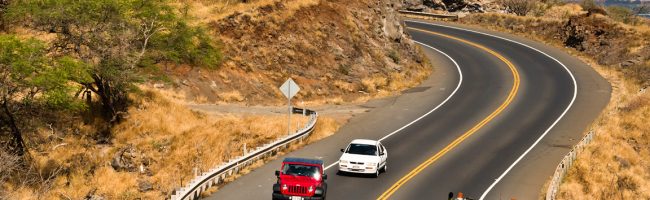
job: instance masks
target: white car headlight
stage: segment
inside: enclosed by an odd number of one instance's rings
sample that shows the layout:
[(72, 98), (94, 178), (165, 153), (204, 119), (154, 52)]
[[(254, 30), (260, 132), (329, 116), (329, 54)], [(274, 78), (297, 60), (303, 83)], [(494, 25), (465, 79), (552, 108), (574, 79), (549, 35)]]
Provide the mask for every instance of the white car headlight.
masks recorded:
[(340, 160), (340, 163), (343, 164), (348, 164), (348, 161), (344, 160)]
[(376, 166), (377, 164), (378, 163), (368, 162), (365, 164), (368, 166)]

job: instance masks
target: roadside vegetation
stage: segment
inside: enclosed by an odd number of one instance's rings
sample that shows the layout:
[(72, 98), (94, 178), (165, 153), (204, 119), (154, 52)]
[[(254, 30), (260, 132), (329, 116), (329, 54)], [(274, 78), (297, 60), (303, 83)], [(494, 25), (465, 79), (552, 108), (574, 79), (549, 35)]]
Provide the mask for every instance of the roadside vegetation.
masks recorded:
[[(11, 162), (3, 164), (0, 199), (37, 199), (70, 198), (78, 199), (93, 195), (101, 184), (95, 182), (123, 181), (129, 184), (137, 179), (124, 180), (125, 174), (105, 169), (98, 149), (109, 151), (113, 148), (120, 148), (115, 140), (126, 136), (116, 127), (127, 120), (129, 107), (136, 105), (130, 97), (142, 92), (135, 86), (148, 78), (146, 71), (161, 63), (184, 63), (199, 67), (215, 67), (222, 59), (217, 45), (201, 27), (189, 25), (184, 15), (165, 1), (135, 1), (125, 0), (91, 1), (50, 0), (44, 1), (17, 0), (1, 2), (2, 32), (0, 36), (0, 106), (0, 137), (2, 156)], [(127, 191), (119, 191), (119, 187), (108, 189), (121, 195), (106, 195), (112, 197), (129, 196)], [(82, 185), (95, 188), (83, 191)]]
[[(602, 7), (591, 1), (584, 1), (579, 4), (566, 4), (558, 2), (541, 2), (528, 12), (519, 16), (503, 14), (474, 14), (462, 19), (463, 23), (480, 25), (496, 30), (510, 32), (566, 49), (572, 54), (581, 58), (592, 66), (613, 85), (612, 100), (589, 130), (597, 132), (595, 139), (578, 158), (561, 185), (558, 199), (650, 199), (650, 193), (647, 189), (650, 185), (650, 127), (647, 122), (650, 118), (650, 92), (646, 91), (650, 83), (650, 21), (633, 15), (648, 7), (643, 7), (633, 10), (621, 7)], [(541, 193), (545, 194), (546, 188)]]
[[(207, 103), (254, 105), (280, 105), (286, 102), (275, 88), (290, 76), (303, 88), (295, 99), (309, 105), (350, 103), (395, 94), (422, 81), (432, 71), (427, 62), (420, 58), (420, 52), (403, 36), (389, 3), (376, 5), (375, 1), (265, 0), (238, 1), (116, 0), (94, 1), (55, 0), (0, 0), (0, 199), (165, 199), (179, 186), (187, 184), (194, 175), (242, 154), (244, 144), (251, 149), (286, 135), (286, 115), (227, 115), (212, 116), (189, 110), (184, 104)], [(303, 144), (310, 143), (335, 133), (343, 121), (321, 115), (313, 136)], [(302, 127), (308, 118), (295, 115), (293, 128)]]

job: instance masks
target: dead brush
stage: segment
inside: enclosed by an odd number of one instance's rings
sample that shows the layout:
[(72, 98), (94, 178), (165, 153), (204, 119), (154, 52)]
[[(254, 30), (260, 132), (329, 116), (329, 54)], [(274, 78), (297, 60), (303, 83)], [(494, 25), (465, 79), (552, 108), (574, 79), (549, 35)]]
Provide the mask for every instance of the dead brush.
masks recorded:
[[(275, 4), (278, 1), (274, 0), (252, 0), (248, 1), (234, 0), (198, 0), (182, 1), (176, 0), (175, 5), (180, 8), (184, 6), (189, 6), (192, 11), (190, 15), (196, 18), (196, 23), (204, 24), (222, 19), (237, 12), (244, 13), (249, 13), (254, 12), (254, 9)], [(287, 12), (283, 12), (277, 16), (279, 20), (285, 19), (292, 16), (294, 12), (302, 8), (320, 3), (320, 0), (290, 0), (283, 3), (286, 5)]]
[[(603, 113), (594, 126), (593, 130), (600, 133), (586, 149), (584, 153), (578, 156), (575, 166), (570, 170), (560, 188), (558, 199), (632, 199), (636, 198), (645, 199), (650, 198), (650, 192), (644, 189), (650, 187), (650, 165), (648, 161), (650, 157), (650, 134), (650, 125), (646, 123), (650, 118), (650, 94), (638, 92), (636, 81), (612, 81), (615, 86), (614, 99)], [(623, 77), (619, 71), (616, 76)]]
[[(242, 116), (211, 116), (196, 112), (164, 98), (158, 93), (146, 90), (135, 100), (140, 105), (129, 109), (130, 119), (114, 128), (115, 136), (110, 145), (97, 146), (86, 140), (70, 136), (63, 138), (63, 142), (68, 144), (56, 148), (47, 155), (39, 155), (35, 158), (41, 167), (35, 169), (34, 173), (45, 180), (49, 180), (46, 187), (38, 187), (48, 190), (42, 192), (34, 191), (29, 187), (2, 184), (10, 194), (0, 194), (11, 199), (83, 199), (87, 196), (97, 195), (109, 199), (163, 199), (169, 195), (173, 189), (187, 184), (194, 175), (194, 171), (203, 172), (244, 153), (243, 147), (245, 143), (248, 151), (287, 135), (286, 115)], [(144, 166), (144, 171), (131, 172), (114, 170), (109, 163), (119, 149), (126, 146), (132, 146), (136, 151), (137, 156), (150, 160)], [(337, 122), (321, 118), (314, 133), (319, 139), (331, 135), (338, 127)], [(292, 118), (292, 132), (307, 124), (308, 117), (295, 114)], [(138, 190), (139, 181), (147, 181), (154, 186), (153, 190), (146, 192)], [(52, 149), (53, 144), (47, 149)]]

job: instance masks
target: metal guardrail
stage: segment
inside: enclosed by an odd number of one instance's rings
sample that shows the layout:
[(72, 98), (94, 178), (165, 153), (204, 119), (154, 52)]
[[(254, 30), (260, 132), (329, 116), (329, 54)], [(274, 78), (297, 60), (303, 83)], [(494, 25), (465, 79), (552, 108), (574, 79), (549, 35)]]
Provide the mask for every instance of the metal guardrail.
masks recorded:
[(301, 141), (307, 137), (313, 132), (318, 116), (317, 112), (312, 110), (297, 108), (292, 108), (292, 112), (295, 114), (309, 115), (310, 117), (306, 126), (299, 130), (295, 133), (284, 138), (257, 148), (256, 150), (228, 162), (199, 176), (195, 177), (187, 186), (179, 189), (171, 196), (171, 200), (191, 200), (198, 199), (201, 193), (211, 187), (220, 183), (223, 183), (226, 178), (235, 174), (245, 167), (261, 159), (273, 156), (280, 150), (288, 147), (292, 142)]
[(423, 17), (428, 18), (426, 17), (432, 18), (436, 18), (449, 19), (458, 20), (460, 16), (456, 15), (446, 14), (437, 14), (424, 12), (420, 12), (404, 10), (398, 10), (399, 13), (411, 16), (416, 16)]
[(552, 178), (547, 191), (545, 200), (556, 200), (556, 195), (559, 189), (560, 184), (565, 176), (567, 172), (573, 164), (578, 155), (583, 152), (585, 146), (589, 144), (593, 139), (595, 132), (591, 130), (588, 134), (583, 137), (579, 143), (575, 145), (571, 151), (566, 155), (558, 165)]

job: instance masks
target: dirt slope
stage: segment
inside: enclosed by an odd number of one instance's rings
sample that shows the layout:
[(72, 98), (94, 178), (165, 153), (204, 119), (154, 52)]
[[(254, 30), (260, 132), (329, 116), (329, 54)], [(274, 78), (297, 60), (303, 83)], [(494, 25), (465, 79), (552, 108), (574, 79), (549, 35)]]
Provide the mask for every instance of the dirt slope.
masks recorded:
[(293, 5), (300, 1), (277, 1), (261, 7), (236, 12), (223, 18), (210, 21), (208, 25), (220, 39), (223, 44), (223, 51), (226, 58), (218, 70), (213, 71), (178, 67), (169, 69), (178, 79), (172, 88), (178, 92), (184, 92), (187, 100), (202, 103), (227, 102), (239, 102), (247, 104), (277, 105), (285, 103), (277, 88), (289, 77), (293, 78), (302, 89), (295, 99), (301, 101), (318, 101), (324, 103), (340, 103), (378, 95), (384, 95), (415, 85), (428, 75), (430, 70), (419, 57), (419, 53), (403, 33), (393, 8), (399, 6), (391, 1), (316, 1), (310, 5), (297, 7)]

